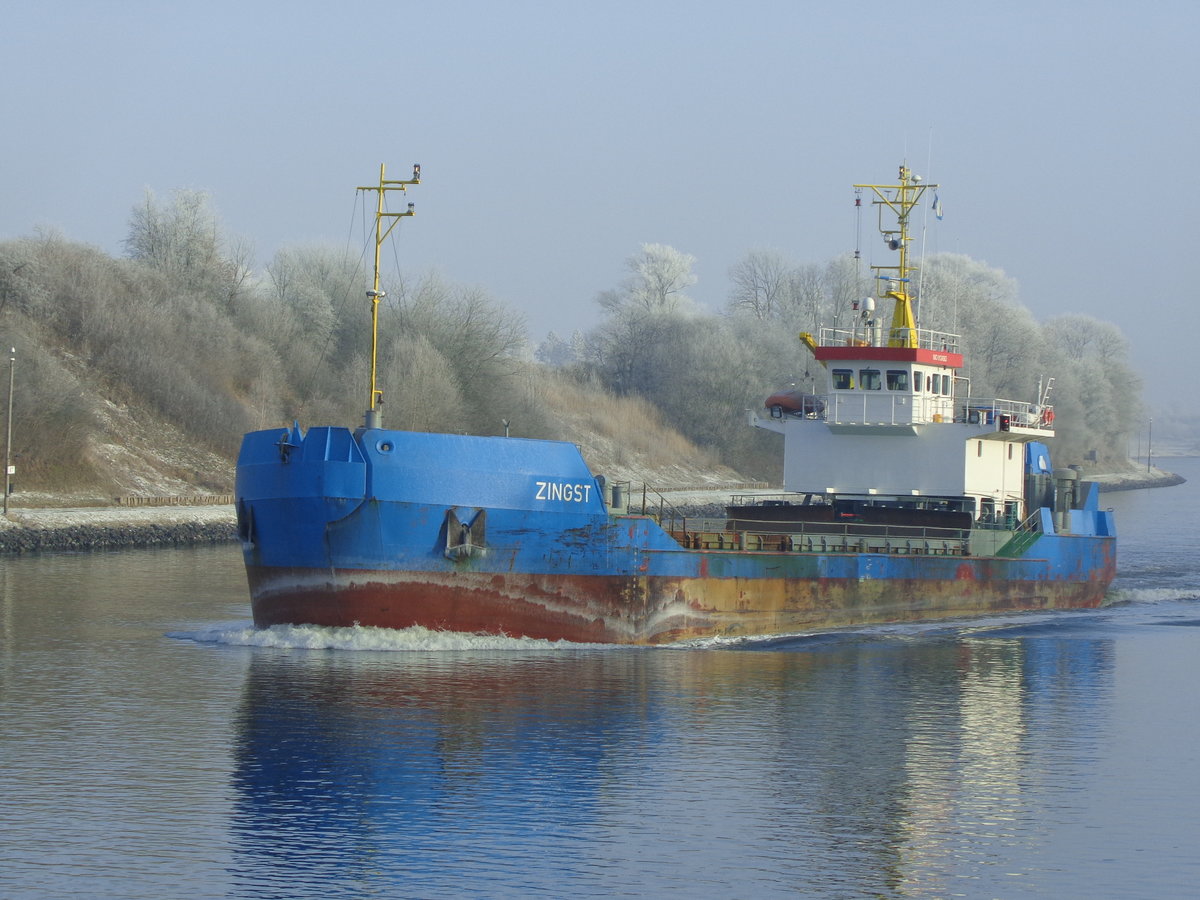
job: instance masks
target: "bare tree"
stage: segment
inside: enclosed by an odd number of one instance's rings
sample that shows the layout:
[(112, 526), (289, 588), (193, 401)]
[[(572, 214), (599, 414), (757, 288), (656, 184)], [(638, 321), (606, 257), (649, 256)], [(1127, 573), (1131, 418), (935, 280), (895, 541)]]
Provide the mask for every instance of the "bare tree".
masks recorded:
[(466, 409), (453, 367), (443, 354), (438, 351), (425, 335), (404, 335), (397, 339), (393, 354), (394, 363), (388, 378), (397, 387), (388, 394), (388, 421), (394, 427), (417, 431), (436, 431), (462, 425), (466, 420)]
[(757, 250), (750, 253), (728, 270), (732, 286), (729, 298), (730, 311), (745, 311), (761, 321), (777, 317), (789, 280), (789, 266), (780, 253), (768, 250)]
[(781, 317), (791, 329), (814, 332), (819, 328), (824, 318), (823, 314), (830, 307), (830, 301), (824, 267), (816, 264), (809, 264), (793, 268), (788, 276), (787, 283), (786, 302), (781, 311)]
[(1048, 320), (1044, 327), (1048, 340), (1069, 359), (1079, 360), (1088, 357), (1097, 357), (1102, 359), (1121, 358), (1128, 352), (1128, 341), (1115, 325), (1084, 314), (1066, 314)]
[(517, 401), (519, 383), (524, 371), (522, 358), (526, 352), (526, 331), (524, 317), (518, 312), (505, 308), (481, 288), (449, 285), (434, 273), (422, 279), (412, 289), (406, 285), (396, 292), (398, 301), (389, 309), (383, 325), (388, 333), (404, 338), (406, 342), (392, 343), (385, 362), (389, 372), (404, 365), (402, 357), (413, 345), (407, 341), (421, 338), (445, 361), (461, 396), (461, 407), (478, 427), (486, 420), (491, 431), (504, 415), (500, 410), (512, 407)]
[(835, 258), (828, 263), (825, 270), (825, 283), (827, 298), (827, 304), (821, 312), (821, 321), (812, 325), (828, 324), (838, 327), (844, 327), (842, 316), (849, 314), (853, 301), (858, 301), (868, 295), (870, 280), (866, 278), (861, 268), (861, 261), (847, 254)]

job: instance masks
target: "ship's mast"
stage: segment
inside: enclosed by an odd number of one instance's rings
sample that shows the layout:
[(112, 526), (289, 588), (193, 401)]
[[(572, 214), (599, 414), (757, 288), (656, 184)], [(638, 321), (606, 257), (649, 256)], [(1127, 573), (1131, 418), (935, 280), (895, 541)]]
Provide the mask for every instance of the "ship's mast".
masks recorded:
[[(385, 180), (385, 165), (381, 163), (379, 184), (371, 186), (358, 186), (357, 191), (377, 191), (373, 287), (367, 293), (372, 305), (372, 332), (370, 366), (369, 400), (365, 418), (366, 428), (377, 428), (381, 426), (381, 412), (383, 393), (377, 386), (378, 330), (379, 303), (386, 294), (380, 290), (380, 258), (382, 245), (401, 218), (415, 215), (414, 203), (409, 202), (406, 211), (396, 213), (384, 211), (386, 191), (394, 190), (405, 191), (409, 185), (420, 184), (421, 166), (414, 163), (411, 180)], [(386, 218), (391, 220), (385, 229), (383, 223)]]
[[(910, 214), (927, 188), (937, 188), (936, 184), (923, 184), (920, 177), (912, 173), (906, 165), (900, 165), (898, 185), (855, 184), (855, 188), (870, 188), (877, 198), (871, 202), (879, 208), (879, 229), (889, 249), (899, 252), (898, 262), (894, 265), (872, 265), (877, 280), (886, 289), (883, 295), (894, 300), (894, 310), (887, 346), (896, 347), (918, 347), (917, 326), (908, 287), (910, 282), (909, 275), (916, 268), (908, 264), (909, 252), (908, 224)], [(895, 215), (896, 225), (884, 225), (884, 207)]]

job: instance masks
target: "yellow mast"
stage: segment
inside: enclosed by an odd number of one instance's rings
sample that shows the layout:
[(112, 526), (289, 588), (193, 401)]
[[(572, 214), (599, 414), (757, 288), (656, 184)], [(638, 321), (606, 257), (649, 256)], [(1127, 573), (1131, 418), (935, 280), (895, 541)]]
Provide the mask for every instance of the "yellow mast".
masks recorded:
[[(889, 248), (899, 252), (898, 264), (889, 266), (873, 265), (877, 280), (888, 283), (884, 295), (895, 300), (892, 323), (889, 333), (888, 347), (918, 347), (917, 328), (910, 295), (908, 291), (909, 275), (916, 268), (908, 264), (909, 241), (908, 234), (909, 215), (927, 188), (938, 188), (936, 184), (922, 184), (919, 176), (913, 174), (905, 165), (900, 165), (898, 185), (855, 184), (855, 188), (871, 188), (877, 199), (871, 202), (879, 208), (879, 229)], [(883, 220), (884, 206), (896, 215), (897, 225), (885, 228)], [(894, 271), (894, 275), (882, 274)]]
[[(388, 190), (406, 191), (407, 186), (420, 184), (420, 164), (414, 164), (411, 180), (385, 180), (385, 165), (381, 163), (379, 184), (375, 186), (358, 186), (357, 191), (377, 191), (373, 287), (366, 293), (372, 304), (372, 328), (369, 399), (365, 422), (368, 428), (379, 428), (381, 423), (382, 390), (377, 388), (378, 326), (379, 303), (386, 293), (380, 290), (380, 264), (381, 246), (401, 218), (415, 215), (414, 203), (408, 203), (406, 211), (397, 213), (384, 211), (385, 195)], [(392, 220), (384, 230), (383, 223), (385, 218)]]

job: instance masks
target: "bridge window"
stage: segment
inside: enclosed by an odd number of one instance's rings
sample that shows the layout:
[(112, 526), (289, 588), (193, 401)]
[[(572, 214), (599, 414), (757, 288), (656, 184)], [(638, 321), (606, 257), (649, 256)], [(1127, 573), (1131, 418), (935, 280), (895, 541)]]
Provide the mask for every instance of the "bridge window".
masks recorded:
[(914, 392), (918, 393), (922, 392), (923, 382), (923, 373), (918, 370), (914, 370), (913, 374), (914, 380)]
[(886, 374), (887, 385), (887, 389), (891, 391), (908, 391), (908, 372), (904, 370), (888, 370)]
[(861, 386), (863, 390), (880, 390), (882, 386), (881, 379), (881, 374), (879, 370), (864, 369), (859, 371)]
[(834, 369), (832, 372), (833, 388), (836, 390), (849, 390), (854, 388), (853, 374), (852, 370), (842, 369)]

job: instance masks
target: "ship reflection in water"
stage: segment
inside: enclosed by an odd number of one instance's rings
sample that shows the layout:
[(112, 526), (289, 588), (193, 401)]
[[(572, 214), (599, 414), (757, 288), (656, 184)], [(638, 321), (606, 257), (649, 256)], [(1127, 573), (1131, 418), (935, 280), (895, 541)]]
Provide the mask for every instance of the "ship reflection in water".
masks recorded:
[[(775, 641), (741, 650), (580, 650), (400, 653), (258, 649), (249, 668), (235, 738), (234, 878), (247, 895), (287, 885), (294, 896), (617, 893), (738, 895), (806, 891), (855, 896), (917, 891), (930, 896), (952, 891), (964, 872), (1002, 867), (1007, 887), (1020, 890), (1030, 835), (1022, 820), (1055, 818), (1054, 800), (1080, 776), (1079, 759), (1094, 755), (1103, 714), (1093, 707), (1111, 690), (1112, 642), (1088, 635), (1090, 617), (1078, 614), (1067, 623), (1022, 619), (1020, 625), (974, 631), (947, 626)], [(1046, 885), (1046, 874), (1027, 872), (1030, 884)]]

